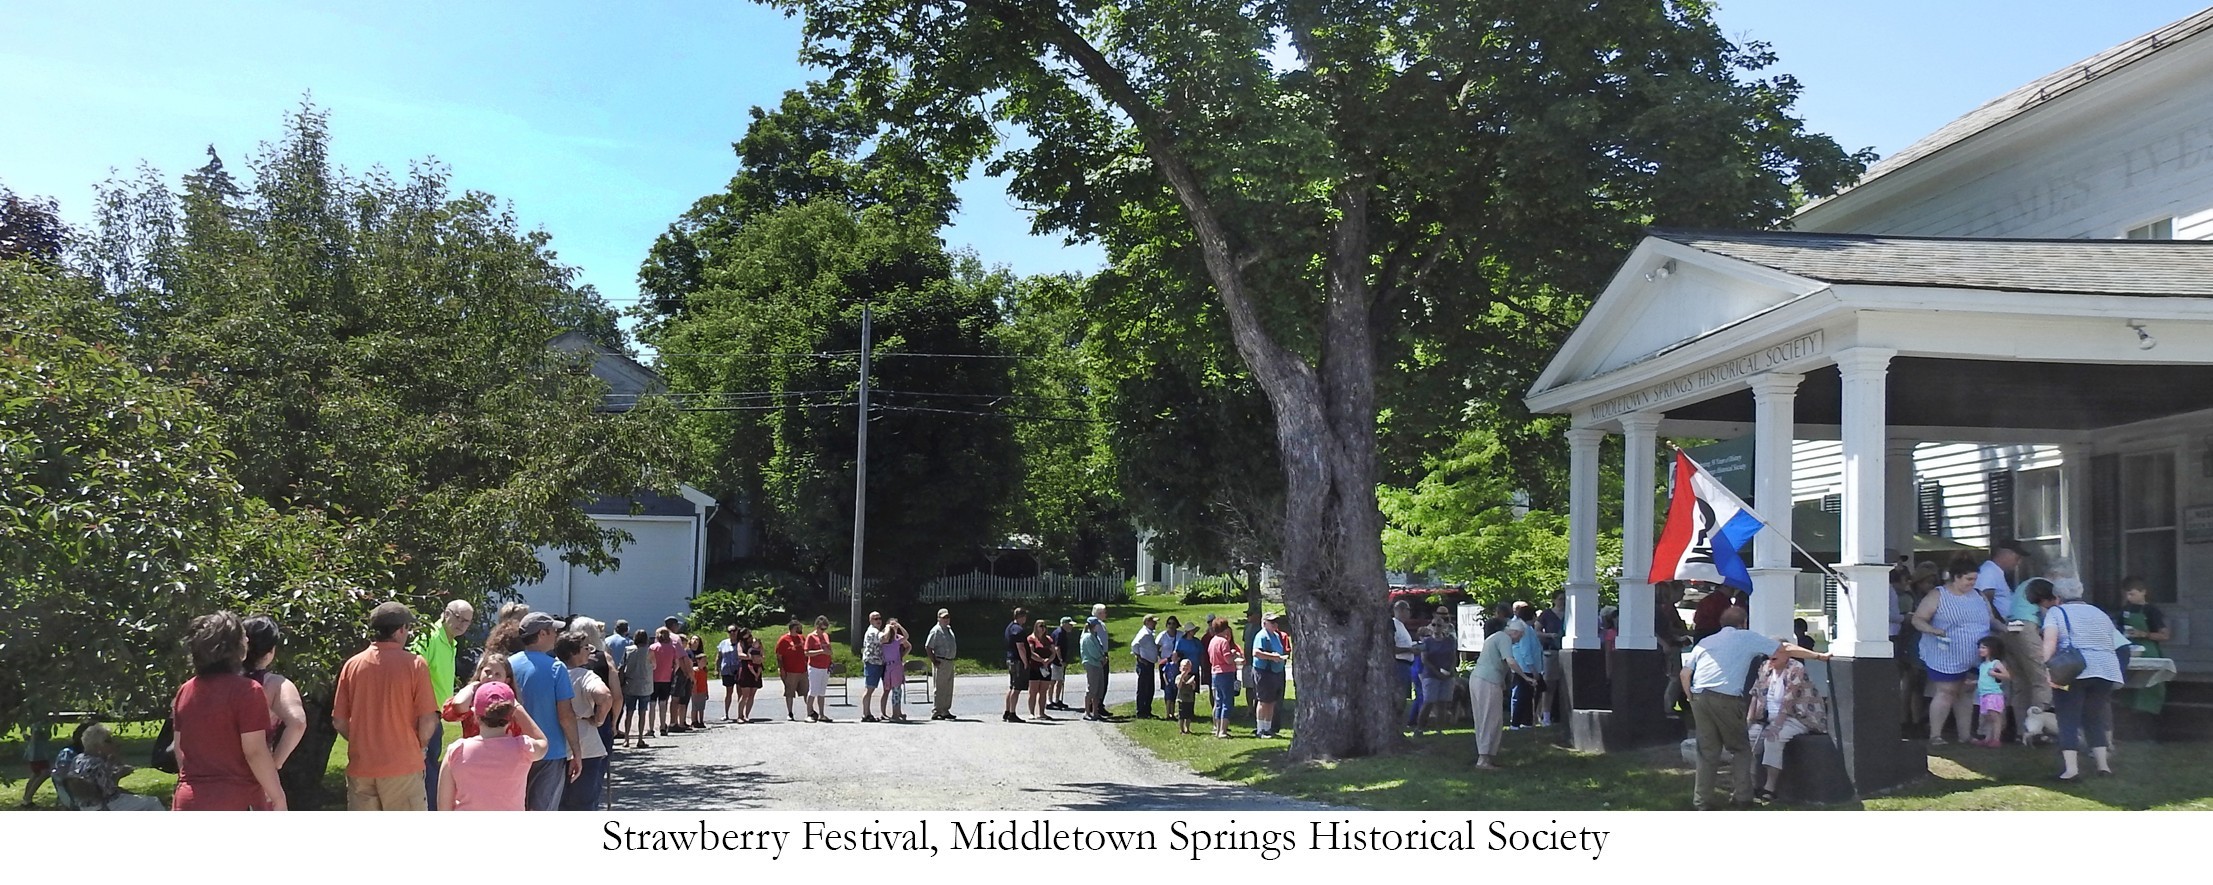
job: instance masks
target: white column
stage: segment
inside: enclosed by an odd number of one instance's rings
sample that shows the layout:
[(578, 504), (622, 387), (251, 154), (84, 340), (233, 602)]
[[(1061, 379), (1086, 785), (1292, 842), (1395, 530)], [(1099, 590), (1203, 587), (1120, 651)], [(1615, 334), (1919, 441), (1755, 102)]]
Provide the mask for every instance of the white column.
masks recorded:
[(1595, 427), (1577, 427), (1567, 433), (1570, 449), (1569, 522), (1570, 539), (1567, 568), (1567, 581), (1564, 587), (1566, 632), (1562, 644), (1565, 649), (1598, 649), (1602, 647), (1598, 627), (1599, 589), (1596, 572), (1599, 496), (1600, 451), (1606, 432)]
[(1637, 411), (1620, 417), (1624, 440), (1624, 484), (1623, 571), (1619, 581), (1619, 628), (1615, 647), (1622, 649), (1657, 649), (1652, 630), (1654, 618), (1654, 594), (1648, 581), (1653, 549), (1653, 504), (1656, 487), (1654, 474), (1656, 435), (1660, 414)]
[(1786, 639), (1792, 635), (1797, 569), (1791, 566), (1791, 533), (1792, 445), (1795, 433), (1794, 401), (1803, 376), (1796, 374), (1770, 372), (1753, 377), (1750, 383), (1755, 405), (1754, 507), (1770, 526), (1755, 536), (1752, 575), (1754, 589), (1750, 599), (1750, 630), (1764, 635)]
[(1887, 366), (1896, 351), (1871, 347), (1855, 347), (1835, 355), (1841, 378), (1841, 428), (1843, 459), (1843, 510), (1841, 522), (1841, 572), (1846, 584), (1839, 606), (1839, 630), (1830, 651), (1840, 657), (1887, 658), (1893, 655), (1888, 636), (1888, 566), (1883, 561), (1886, 516), (1884, 475), (1887, 452)]
[(2079, 575), (2086, 581), (2092, 573), (2087, 560), (2090, 547), (2089, 494), (2092, 447), (2085, 443), (2066, 443), (2061, 445), (2061, 505), (2062, 521), (2061, 554), (2073, 562)]
[(1152, 558), (1148, 548), (1148, 542), (1153, 533), (1149, 530), (1143, 530), (1138, 533), (1137, 539), (1136, 564), (1137, 585), (1142, 586), (1153, 582), (1153, 567)]

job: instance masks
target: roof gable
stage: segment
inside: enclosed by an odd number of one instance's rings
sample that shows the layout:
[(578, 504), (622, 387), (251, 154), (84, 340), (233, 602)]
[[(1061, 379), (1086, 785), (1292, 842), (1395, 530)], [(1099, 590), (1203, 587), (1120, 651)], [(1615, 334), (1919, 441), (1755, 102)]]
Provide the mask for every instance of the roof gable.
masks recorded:
[(1532, 395), (1598, 376), (1643, 361), (1826, 288), (1826, 283), (1653, 236), (1639, 244), (1530, 390)]
[(1800, 277), (1832, 283), (2126, 296), (2213, 297), (2213, 241), (1939, 238), (1785, 232), (1652, 229), (1650, 236), (1706, 253), (1728, 257)]

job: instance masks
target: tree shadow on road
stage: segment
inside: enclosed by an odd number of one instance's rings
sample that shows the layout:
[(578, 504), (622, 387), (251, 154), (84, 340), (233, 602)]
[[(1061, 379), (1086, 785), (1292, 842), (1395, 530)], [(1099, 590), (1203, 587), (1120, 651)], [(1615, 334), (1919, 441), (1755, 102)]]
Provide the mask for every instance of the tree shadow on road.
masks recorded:
[(766, 808), (776, 802), (775, 789), (793, 781), (751, 766), (683, 763), (659, 763), (629, 754), (609, 773), (608, 800), (611, 810), (737, 810)]
[(1308, 810), (1328, 807), (1248, 788), (1226, 784), (1198, 784), (1184, 783), (1136, 786), (1121, 783), (1079, 782), (1020, 788), (1022, 792), (1037, 795), (1056, 810), (1121, 811), (1207, 811)]

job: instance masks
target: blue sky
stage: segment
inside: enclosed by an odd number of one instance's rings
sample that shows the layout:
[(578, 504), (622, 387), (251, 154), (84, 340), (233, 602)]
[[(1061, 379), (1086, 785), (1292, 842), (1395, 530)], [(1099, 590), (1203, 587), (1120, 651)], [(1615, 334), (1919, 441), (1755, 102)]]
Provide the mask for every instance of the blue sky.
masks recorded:
[[(578, 2), (202, 3), (9, 0), (0, 45), (0, 180), (19, 193), (56, 197), (72, 222), (87, 218), (93, 183), (145, 161), (174, 177), (198, 165), (211, 142), (237, 167), (260, 141), (277, 136), (281, 115), (307, 95), (331, 113), (335, 157), (349, 168), (404, 167), (430, 155), (450, 165), (456, 187), (485, 190), (510, 201), (525, 225), (548, 229), (562, 258), (618, 303), (635, 295), (634, 273), (653, 238), (697, 197), (722, 187), (735, 167), (729, 144), (742, 133), (747, 107), (771, 104), (811, 75), (796, 63), (798, 26), (767, 7), (730, 0), (634, 0), (628, 3)], [(1805, 88), (1799, 107), (1810, 125), (1850, 147), (1893, 152), (1951, 119), (2029, 80), (2202, 8), (2204, 0), (2011, 0), (1723, 0), (1717, 17), (1730, 37), (1769, 41)], [(992, 179), (975, 178), (962, 187), (964, 210), (947, 240), (1022, 273), (1093, 269), (1098, 251), (1026, 235), (1029, 222)]]

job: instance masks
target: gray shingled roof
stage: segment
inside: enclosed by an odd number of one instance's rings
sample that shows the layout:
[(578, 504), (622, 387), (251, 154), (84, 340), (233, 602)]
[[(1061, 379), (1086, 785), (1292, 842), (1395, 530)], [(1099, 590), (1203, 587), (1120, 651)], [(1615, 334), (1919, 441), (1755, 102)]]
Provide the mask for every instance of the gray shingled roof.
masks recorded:
[(2209, 8), (2098, 53), (2031, 82), (1985, 104), (1956, 119), (1923, 138), (1873, 165), (1853, 187), (1858, 187), (2034, 109), (2127, 66), (2146, 59), (2168, 47), (2213, 28), (2213, 8)]
[(2112, 295), (2213, 297), (2213, 241), (1969, 239), (1756, 231), (1707, 231), (1654, 228), (1648, 235), (1705, 251), (1824, 282)]

